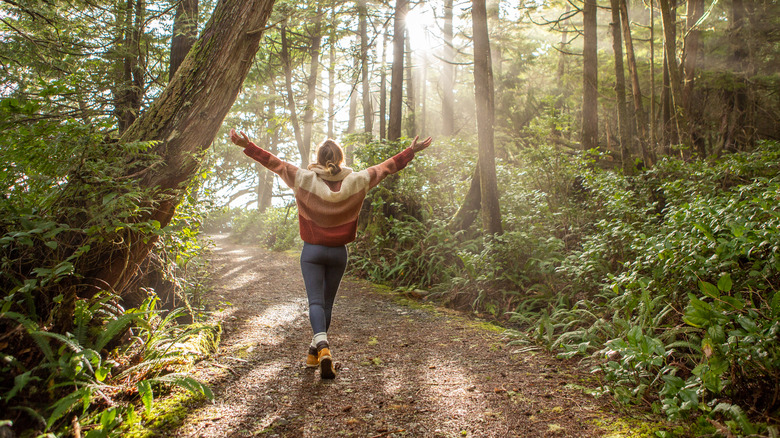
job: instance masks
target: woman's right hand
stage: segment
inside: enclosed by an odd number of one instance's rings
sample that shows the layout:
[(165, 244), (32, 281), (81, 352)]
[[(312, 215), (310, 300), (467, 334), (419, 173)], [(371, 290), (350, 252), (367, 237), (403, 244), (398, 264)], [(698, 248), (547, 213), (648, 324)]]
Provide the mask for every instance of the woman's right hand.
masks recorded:
[(418, 137), (420, 136), (416, 136), (412, 142), (411, 147), (414, 153), (416, 153), (421, 151), (428, 147), (432, 142), (432, 138), (430, 137), (427, 138), (421, 142), (418, 142)]
[(249, 137), (242, 131), (240, 131), (240, 135), (234, 130), (236, 129), (231, 129), (230, 134), (230, 138), (233, 143), (243, 148), (248, 147), (251, 143)]

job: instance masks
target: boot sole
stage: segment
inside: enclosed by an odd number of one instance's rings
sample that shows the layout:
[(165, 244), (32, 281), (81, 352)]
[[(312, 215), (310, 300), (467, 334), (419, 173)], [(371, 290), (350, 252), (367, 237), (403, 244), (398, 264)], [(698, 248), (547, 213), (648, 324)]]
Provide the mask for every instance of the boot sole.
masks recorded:
[(335, 372), (333, 368), (332, 358), (327, 356), (320, 359), (321, 375), (321, 379), (334, 379), (336, 376)]

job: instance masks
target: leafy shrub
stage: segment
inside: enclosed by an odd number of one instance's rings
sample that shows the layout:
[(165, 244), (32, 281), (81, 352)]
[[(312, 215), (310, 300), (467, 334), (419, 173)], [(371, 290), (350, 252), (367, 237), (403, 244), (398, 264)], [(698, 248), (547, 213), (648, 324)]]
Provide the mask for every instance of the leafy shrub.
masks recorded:
[(447, 282), (453, 273), (456, 252), (460, 246), (457, 238), (450, 233), (442, 223), (434, 223), (430, 228), (415, 220), (402, 221), (390, 217), (388, 231), (384, 234), (367, 233), (351, 245), (350, 271), (379, 283), (409, 288), (426, 287)]

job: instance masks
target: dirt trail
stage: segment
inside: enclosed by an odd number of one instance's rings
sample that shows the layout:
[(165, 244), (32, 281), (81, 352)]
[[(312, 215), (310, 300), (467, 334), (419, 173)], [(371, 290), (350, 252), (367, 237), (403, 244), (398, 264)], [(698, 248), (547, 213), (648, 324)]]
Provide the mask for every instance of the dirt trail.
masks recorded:
[(280, 437), (540, 437), (554, 436), (587, 437), (608, 435), (598, 425), (615, 423), (615, 418), (596, 401), (575, 387), (583, 384), (582, 372), (541, 352), (512, 353), (501, 334), (470, 318), (448, 310), (401, 305), (391, 294), (360, 280), (345, 278), (337, 300), (329, 336), (335, 361), (341, 366), (335, 381), (321, 381), (319, 373), (302, 367), (310, 335), (305, 294), (297, 258), (288, 254), (272, 253), (256, 247), (233, 245), (223, 238), (216, 238), (212, 261), (215, 300), (226, 302), (216, 316), (222, 320), (224, 330), (219, 355), (201, 364), (195, 374), (213, 387), (215, 401), (193, 403), (179, 429), (166, 431), (166, 436), (238, 437), (255, 436)]

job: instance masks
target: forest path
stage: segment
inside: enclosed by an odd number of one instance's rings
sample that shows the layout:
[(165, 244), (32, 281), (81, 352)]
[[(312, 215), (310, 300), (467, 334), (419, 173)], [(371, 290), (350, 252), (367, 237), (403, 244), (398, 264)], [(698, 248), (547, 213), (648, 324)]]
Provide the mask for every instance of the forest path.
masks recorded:
[(224, 327), (219, 355), (201, 363), (194, 375), (209, 384), (215, 393), (214, 402), (192, 402), (176, 430), (166, 430), (166, 436), (238, 437), (256, 436), (275, 437), (563, 437), (587, 437), (608, 435), (600, 425), (608, 424), (614, 435), (619, 416), (608, 412), (601, 403), (581, 392), (585, 374), (543, 352), (512, 353), (501, 333), (490, 326), (456, 312), (430, 306), (402, 305), (392, 294), (366, 282), (345, 277), (336, 304), (329, 336), (335, 362), (341, 366), (336, 380), (321, 380), (318, 372), (302, 366), (311, 336), (305, 292), (297, 257), (287, 254), (273, 253), (257, 247), (233, 244), (217, 235), (212, 256), (212, 298), (224, 303), (217, 315)]

